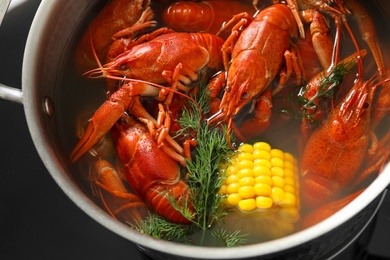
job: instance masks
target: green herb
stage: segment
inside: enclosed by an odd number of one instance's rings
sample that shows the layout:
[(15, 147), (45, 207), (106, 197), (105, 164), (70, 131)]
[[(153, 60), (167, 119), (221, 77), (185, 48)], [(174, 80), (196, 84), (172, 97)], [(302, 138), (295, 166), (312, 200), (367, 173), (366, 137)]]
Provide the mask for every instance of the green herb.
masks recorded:
[(189, 178), (188, 183), (191, 190), (191, 196), (197, 217), (194, 223), (203, 230), (205, 230), (213, 224), (213, 222), (226, 215), (226, 211), (221, 202), (223, 197), (219, 196), (218, 192), (224, 180), (224, 176), (218, 175), (218, 168), (224, 161), (224, 157), (230, 150), (225, 136), (216, 129), (210, 130), (206, 123), (203, 122), (197, 133), (197, 141), (196, 158), (193, 160), (188, 162), (187, 168), (189, 173)]
[(234, 230), (236, 231), (230, 233), (225, 229), (221, 229), (213, 232), (212, 235), (215, 239), (221, 240), (225, 245), (227, 247), (233, 247), (241, 245), (246, 243), (247, 242), (247, 238), (243, 238), (249, 234), (240, 234), (241, 231), (239, 230)]
[(202, 125), (203, 115), (209, 112), (210, 108), (210, 103), (211, 101), (207, 89), (206, 82), (200, 82), (198, 89), (192, 97), (197, 103), (191, 102), (189, 107), (185, 107), (181, 117), (178, 120), (179, 125), (180, 123), (181, 129), (177, 131), (177, 135), (189, 135), (196, 138), (196, 132)]
[[(346, 63), (342, 62), (336, 66), (332, 67), (329, 73), (324, 71), (320, 76), (320, 78), (317, 83), (318, 87), (317, 93), (310, 98), (305, 97), (306, 93), (310, 90), (310, 85), (306, 85), (300, 88), (298, 95), (298, 102), (303, 104), (302, 109), (304, 112), (303, 116), (312, 121), (311, 115), (318, 110), (317, 104), (318, 100), (322, 97), (333, 99), (336, 91), (337, 91), (339, 86), (343, 82), (344, 76), (348, 74), (356, 63), (355, 59)], [(306, 111), (311, 110), (310, 114)]]
[(150, 214), (147, 218), (140, 220), (136, 225), (129, 224), (135, 229), (142, 233), (149, 235), (155, 238), (164, 239), (171, 241), (179, 241), (183, 242), (187, 241), (186, 237), (188, 232), (188, 225), (182, 225), (170, 222), (158, 215), (154, 214)]
[(199, 90), (194, 98), (198, 101), (198, 105), (194, 104), (189, 108), (185, 109), (181, 117), (178, 121), (182, 128), (181, 134), (191, 135), (196, 132), (196, 136), (192, 136), (198, 141), (193, 156), (193, 160), (187, 161), (188, 179), (188, 183), (190, 190), (192, 204), (196, 213), (196, 218), (192, 220), (194, 225), (203, 230), (209, 228), (214, 222), (219, 220), (227, 214), (227, 211), (221, 202), (224, 198), (217, 194), (224, 180), (224, 176), (219, 175), (219, 166), (226, 162), (227, 155), (232, 152), (226, 137), (227, 132), (226, 128), (221, 129), (215, 128), (211, 129), (206, 122), (198, 117), (210, 109), (209, 104), (210, 104), (207, 92), (207, 87), (200, 85)]

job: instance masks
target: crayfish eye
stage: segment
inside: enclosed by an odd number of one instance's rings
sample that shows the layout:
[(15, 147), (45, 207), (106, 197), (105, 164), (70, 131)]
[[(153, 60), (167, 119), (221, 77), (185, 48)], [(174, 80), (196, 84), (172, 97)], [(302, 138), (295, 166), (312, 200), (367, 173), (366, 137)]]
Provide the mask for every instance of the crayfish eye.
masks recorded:
[(367, 109), (370, 108), (370, 104), (368, 102), (364, 102), (363, 106), (362, 107), (363, 109)]

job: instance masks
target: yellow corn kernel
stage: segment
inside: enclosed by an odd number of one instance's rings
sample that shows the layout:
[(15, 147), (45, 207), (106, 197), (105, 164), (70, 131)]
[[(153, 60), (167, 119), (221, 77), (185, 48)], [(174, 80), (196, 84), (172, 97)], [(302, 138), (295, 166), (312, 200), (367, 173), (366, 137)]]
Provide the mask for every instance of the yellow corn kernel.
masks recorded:
[(269, 176), (264, 175), (260, 175), (260, 176), (255, 177), (255, 182), (257, 183), (268, 184), (266, 185), (272, 186), (273, 182), (272, 178)]
[(255, 195), (258, 196), (270, 196), (272, 189), (270, 185), (261, 183), (257, 183), (252, 187), (254, 187)]
[(271, 152), (271, 147), (268, 143), (264, 142), (256, 142), (253, 146), (254, 149), (257, 150), (264, 150), (269, 152), (270, 150)]
[(227, 194), (228, 193), (227, 190), (227, 186), (228, 185), (225, 184), (221, 185), (220, 190), (219, 188), (218, 194)]
[(295, 161), (295, 159), (292, 154), (286, 152), (285, 154), (284, 152), (284, 157), (286, 161), (289, 161), (294, 163)]
[(229, 194), (227, 198), (228, 203), (231, 205), (237, 205), (242, 199), (238, 193), (232, 193), (234, 194)]
[(284, 180), (286, 185), (289, 185), (294, 186), (295, 184), (295, 179), (291, 177), (285, 177)]
[(239, 184), (241, 187), (246, 186), (254, 186), (255, 184), (256, 183), (254, 178), (252, 177), (244, 177), (239, 179)]
[(274, 167), (279, 167), (284, 168), (284, 163), (283, 159), (281, 159), (277, 157), (272, 157), (271, 160), (271, 165)]
[(287, 177), (291, 177), (295, 178), (295, 173), (293, 169), (285, 168), (284, 169), (284, 175)]
[(283, 202), (282, 200), (280, 204), (285, 207), (292, 207), (296, 205), (296, 196), (291, 193), (287, 192), (285, 192)]
[(254, 150), (253, 154), (253, 158), (256, 159), (263, 159), (270, 160), (271, 158), (271, 156), (269, 152), (268, 151), (260, 150)]
[(253, 168), (254, 162), (250, 160), (241, 160), (243, 161), (239, 161), (238, 164), (238, 168), (241, 169), (249, 168), (251, 169)]
[(286, 184), (283, 189), (284, 189), (285, 192), (288, 192), (292, 194), (295, 194), (295, 188), (291, 185)]
[(282, 160), (284, 160), (285, 156), (284, 158), (284, 152), (279, 149), (271, 149), (270, 153), (273, 159), (274, 158), (278, 158)]
[(230, 175), (226, 180), (226, 184), (229, 184), (227, 185), (234, 183), (238, 183), (239, 181), (239, 176), (237, 175)]
[(272, 166), (270, 160), (264, 159), (255, 159), (254, 161), (254, 165), (256, 166), (261, 165), (259, 166), (264, 166), (270, 169)]
[(226, 176), (228, 176), (233, 175), (238, 173), (238, 167), (236, 166), (231, 165), (227, 168), (226, 172)]
[(272, 175), (275, 176), (284, 177), (284, 169), (280, 167), (272, 167), (271, 170)]
[(253, 198), (255, 196), (255, 192), (253, 186), (243, 186), (238, 189), (238, 194), (239, 194), (241, 198), (245, 199), (249, 198)]
[(237, 163), (238, 165), (238, 161), (237, 158), (233, 159), (233, 157), (230, 161), (230, 166), (236, 167), (238, 170)]
[(251, 153), (246, 152), (242, 152), (238, 154), (237, 159), (240, 161), (246, 160), (253, 161), (253, 154)]
[(271, 207), (273, 204), (273, 202), (271, 198), (263, 196), (257, 196), (256, 199), (256, 204), (257, 208), (263, 209), (267, 209)]
[(253, 153), (254, 148), (253, 147), (252, 145), (248, 144), (241, 144), (238, 149), (238, 151), (246, 152), (249, 153)]
[(272, 177), (273, 185), (274, 187), (278, 187), (283, 188), (285, 184), (285, 182), (283, 178), (279, 176), (274, 176)]
[(245, 199), (238, 202), (238, 205), (241, 210), (247, 211), (252, 210), (256, 208), (256, 204), (255, 199), (251, 198), (247, 199)]
[(243, 169), (239, 170), (237, 175), (239, 178), (248, 177), (254, 177), (254, 174), (252, 169), (246, 168), (247, 169)]
[(252, 173), (253, 172), (254, 177), (258, 176), (263, 175), (271, 176), (271, 171), (268, 167), (260, 165), (254, 165), (253, 169)]
[(227, 188), (227, 193), (230, 194), (237, 193), (239, 188), (240, 188), (240, 187), (239, 183), (232, 183), (228, 185)]
[(282, 188), (278, 187), (274, 187), (272, 188), (271, 197), (274, 203), (278, 204), (279, 203), (282, 201), (283, 201), (285, 193)]
[(285, 159), (284, 164), (284, 168), (287, 169), (293, 170), (294, 168), (295, 167), (293, 162), (291, 161), (286, 161)]

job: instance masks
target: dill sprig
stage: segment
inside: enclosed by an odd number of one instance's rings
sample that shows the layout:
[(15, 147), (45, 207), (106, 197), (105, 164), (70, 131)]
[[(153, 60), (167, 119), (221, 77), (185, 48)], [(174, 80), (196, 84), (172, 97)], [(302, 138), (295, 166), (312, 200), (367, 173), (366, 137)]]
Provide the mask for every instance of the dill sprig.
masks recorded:
[(186, 242), (187, 240), (188, 229), (189, 229), (188, 225), (183, 225), (171, 222), (158, 215), (154, 214), (149, 214), (149, 216), (141, 220), (135, 224), (130, 224), (132, 227), (140, 232), (151, 236), (155, 238), (168, 240), (171, 241), (175, 241)]
[(248, 235), (249, 234), (240, 234), (241, 231), (239, 230), (235, 230), (234, 232), (230, 232), (230, 233), (225, 229), (222, 228), (213, 232), (212, 235), (214, 238), (219, 240), (223, 242), (226, 247), (233, 247), (241, 245), (246, 243), (248, 240), (244, 237)]
[(197, 136), (190, 136), (196, 138), (197, 144), (193, 156), (193, 160), (188, 160), (187, 164), (188, 178), (188, 184), (190, 188), (190, 192), (192, 204), (196, 213), (196, 218), (192, 219), (193, 224), (204, 231), (215, 222), (224, 217), (228, 212), (221, 202), (224, 198), (217, 193), (223, 183), (224, 177), (220, 174), (219, 167), (226, 162), (227, 155), (232, 152), (226, 137), (227, 129), (222, 127), (222, 131), (217, 128), (210, 128), (206, 122), (200, 118), (203, 113), (207, 113), (210, 108), (210, 101), (206, 85), (201, 82), (197, 91), (193, 98), (199, 103), (193, 104), (184, 110), (181, 117), (178, 121), (181, 127), (180, 134)]
[(206, 87), (207, 82), (199, 82), (198, 90), (191, 96), (197, 103), (189, 101), (189, 107), (184, 108), (181, 116), (178, 120), (178, 122), (181, 127), (176, 134), (178, 136), (182, 135), (186, 136), (190, 135), (195, 138), (196, 132), (201, 127), (201, 123), (203, 119), (202, 116), (210, 111), (210, 104), (211, 100)]
[(304, 112), (304, 117), (311, 119), (311, 115), (306, 113), (307, 110), (311, 109), (315, 112), (318, 108), (316, 102), (319, 98), (324, 97), (332, 99), (334, 98), (335, 93), (342, 82), (343, 82), (344, 76), (350, 73), (352, 68), (356, 64), (356, 60), (351, 60), (347, 63), (342, 62), (332, 67), (329, 73), (325, 72), (321, 73), (320, 78), (318, 82), (318, 88), (317, 92), (314, 96), (309, 99), (304, 96), (310, 90), (308, 85), (301, 87), (297, 96), (299, 103), (303, 104), (302, 109)]
[(188, 184), (191, 190), (191, 198), (194, 209), (197, 214), (197, 218), (193, 221), (197, 226), (203, 230), (205, 230), (209, 227), (216, 221), (227, 214), (225, 207), (222, 206), (222, 196), (217, 194), (224, 180), (224, 176), (219, 175), (219, 168), (222, 163), (224, 163), (225, 157), (224, 155), (228, 154), (230, 150), (226, 137), (217, 129), (210, 129), (206, 123), (202, 122), (197, 134), (197, 145), (195, 153), (195, 159), (187, 162), (188, 177), (189, 175)]

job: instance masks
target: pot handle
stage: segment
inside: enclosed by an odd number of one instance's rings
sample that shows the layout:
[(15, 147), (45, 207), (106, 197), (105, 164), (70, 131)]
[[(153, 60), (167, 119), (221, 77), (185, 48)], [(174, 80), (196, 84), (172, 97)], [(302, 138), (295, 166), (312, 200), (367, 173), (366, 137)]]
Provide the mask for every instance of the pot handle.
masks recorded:
[(4, 85), (0, 83), (0, 98), (3, 99), (14, 102), (22, 104), (23, 102), (23, 97), (22, 90)]

